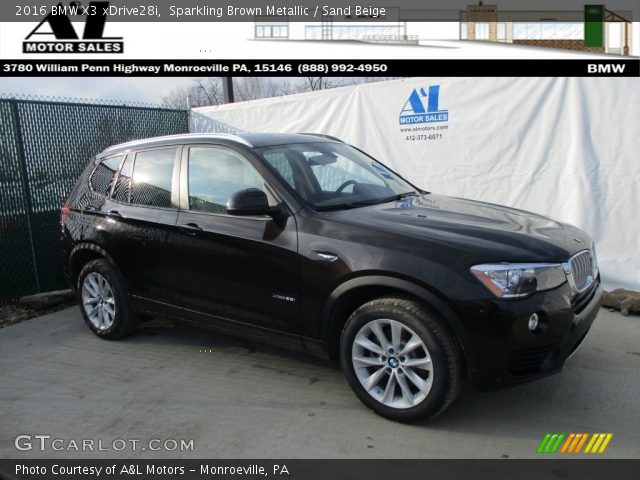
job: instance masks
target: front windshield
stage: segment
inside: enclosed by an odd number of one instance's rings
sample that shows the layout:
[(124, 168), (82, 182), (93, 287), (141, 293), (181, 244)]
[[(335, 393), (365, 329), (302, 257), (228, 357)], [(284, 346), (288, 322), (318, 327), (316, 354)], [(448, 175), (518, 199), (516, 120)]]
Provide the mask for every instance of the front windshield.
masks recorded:
[(320, 142), (312, 143), (281, 145), (257, 149), (262, 158), (275, 169), (280, 176), (305, 200), (317, 209), (322, 210), (357, 207), (389, 201), (417, 192), (414, 187), (379, 163), (351, 146), (339, 143)]

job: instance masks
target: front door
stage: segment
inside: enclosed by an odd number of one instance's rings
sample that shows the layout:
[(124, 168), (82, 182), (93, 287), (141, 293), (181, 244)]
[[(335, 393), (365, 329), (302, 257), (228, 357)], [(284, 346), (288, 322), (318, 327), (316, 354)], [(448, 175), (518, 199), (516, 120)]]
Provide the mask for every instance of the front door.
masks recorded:
[(216, 317), (295, 334), (299, 333), (299, 266), (297, 250), (297, 235), (295, 219), (292, 215), (276, 220), (267, 216), (232, 216), (225, 213), (225, 205), (229, 197), (238, 191), (249, 188), (258, 188), (266, 192), (272, 206), (280, 202), (261, 176), (242, 153), (227, 146), (185, 146), (182, 159), (181, 189), (188, 192), (181, 194), (181, 205), (177, 225), (180, 230), (179, 248), (183, 270), (183, 297), (188, 307)]

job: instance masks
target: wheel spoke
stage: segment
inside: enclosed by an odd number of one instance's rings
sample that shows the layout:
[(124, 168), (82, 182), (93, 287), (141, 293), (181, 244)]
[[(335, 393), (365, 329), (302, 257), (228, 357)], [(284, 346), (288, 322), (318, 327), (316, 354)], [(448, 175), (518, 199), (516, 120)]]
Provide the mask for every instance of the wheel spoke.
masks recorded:
[(84, 284), (84, 287), (88, 295), (92, 296), (93, 297), (97, 297), (98, 295), (97, 289), (93, 283), (91, 283), (91, 279), (87, 279)]
[(386, 373), (386, 367), (381, 367), (367, 378), (366, 377), (365, 384), (365, 389), (370, 390), (378, 384), (382, 378)]
[(101, 328), (101, 327), (103, 323), (102, 310), (102, 306), (99, 304), (96, 312), (94, 316), (95, 318), (94, 324), (95, 322), (96, 327)]
[(423, 358), (411, 358), (406, 360), (403, 364), (404, 367), (409, 368), (416, 368), (429, 369), (430, 371), (431, 360), (428, 356)]
[(372, 323), (371, 328), (372, 331), (378, 340), (384, 351), (387, 351), (391, 346), (387, 338), (382, 329), (382, 325), (380, 321), (376, 321)]
[(397, 353), (400, 349), (400, 345), (402, 333), (402, 325), (398, 321), (390, 320), (391, 336), (391, 345)]
[(87, 314), (90, 319), (93, 319), (95, 315), (99, 308), (99, 305), (95, 305)]
[(103, 310), (107, 312), (109, 315), (109, 319), (111, 319), (115, 314), (115, 310), (112, 305), (106, 304), (107, 303), (103, 304)]
[(94, 275), (90, 274), (87, 278), (89, 282), (89, 284), (92, 288), (92, 292), (94, 296), (99, 296), (100, 292), (99, 284)]
[(430, 388), (429, 383), (421, 378), (417, 373), (410, 369), (404, 369), (405, 373), (408, 379), (422, 392), (427, 393)]
[(400, 355), (404, 355), (414, 350), (419, 347), (423, 346), (423, 342), (422, 341), (415, 333), (405, 345), (399, 353)]
[(355, 343), (368, 350), (379, 355), (381, 355), (385, 353), (382, 347), (376, 344), (367, 338), (361, 335), (356, 338)]
[(98, 283), (100, 290), (100, 292), (103, 297), (106, 296), (106, 279), (105, 281), (104, 277), (100, 276), (98, 279)]
[(109, 325), (110, 321), (109, 314), (107, 310), (103, 306), (101, 310), (102, 314), (102, 323), (104, 327), (107, 327)]
[(354, 366), (364, 367), (377, 366), (381, 366), (385, 365), (385, 361), (376, 356), (377, 357), (366, 357), (362, 356), (360, 357), (353, 357)]
[(397, 379), (397, 382), (400, 387), (404, 401), (410, 406), (412, 406), (414, 402), (414, 397), (404, 375), (400, 373), (396, 375)]
[(384, 403), (390, 403), (394, 400), (396, 381), (396, 371), (394, 371), (389, 377), (382, 399)]

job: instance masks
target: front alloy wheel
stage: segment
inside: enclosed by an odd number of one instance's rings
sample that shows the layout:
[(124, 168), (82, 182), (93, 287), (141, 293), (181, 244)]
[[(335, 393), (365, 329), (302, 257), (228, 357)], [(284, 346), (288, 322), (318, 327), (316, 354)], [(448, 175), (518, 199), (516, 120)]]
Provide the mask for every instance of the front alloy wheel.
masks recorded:
[(414, 407), (425, 400), (432, 388), (434, 371), (431, 357), (425, 344), (412, 329), (398, 321), (390, 319), (376, 319), (365, 324), (356, 335), (352, 348), (352, 362), (354, 370), (361, 384), (375, 400), (389, 407), (403, 409)]
[(461, 388), (462, 376), (462, 357), (455, 338), (444, 321), (417, 302), (405, 298), (383, 297), (364, 304), (353, 313), (346, 323), (341, 336), (340, 352), (343, 370), (351, 387), (362, 402), (377, 413), (390, 419), (407, 422), (435, 417), (444, 411), (456, 398)]

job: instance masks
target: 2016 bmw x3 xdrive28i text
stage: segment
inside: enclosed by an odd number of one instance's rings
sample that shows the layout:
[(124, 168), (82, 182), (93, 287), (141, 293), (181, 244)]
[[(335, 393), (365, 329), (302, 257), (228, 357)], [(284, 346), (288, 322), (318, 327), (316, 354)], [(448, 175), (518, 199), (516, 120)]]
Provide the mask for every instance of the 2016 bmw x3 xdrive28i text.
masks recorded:
[(424, 192), (360, 150), (331, 137), (302, 134), (262, 134), (224, 135), (191, 134), (143, 140), (110, 147), (91, 161), (62, 209), (62, 246), (66, 276), (77, 291), (81, 310), (88, 326), (100, 337), (114, 339), (131, 332), (139, 315), (167, 315), (229, 333), (326, 356), (339, 356), (348, 382), (362, 402), (381, 415), (401, 421), (432, 417), (443, 411), (457, 397), (465, 373), (479, 389), (515, 384), (557, 372), (585, 337), (600, 307), (601, 290), (593, 242), (583, 231), (545, 217), (505, 207)]

